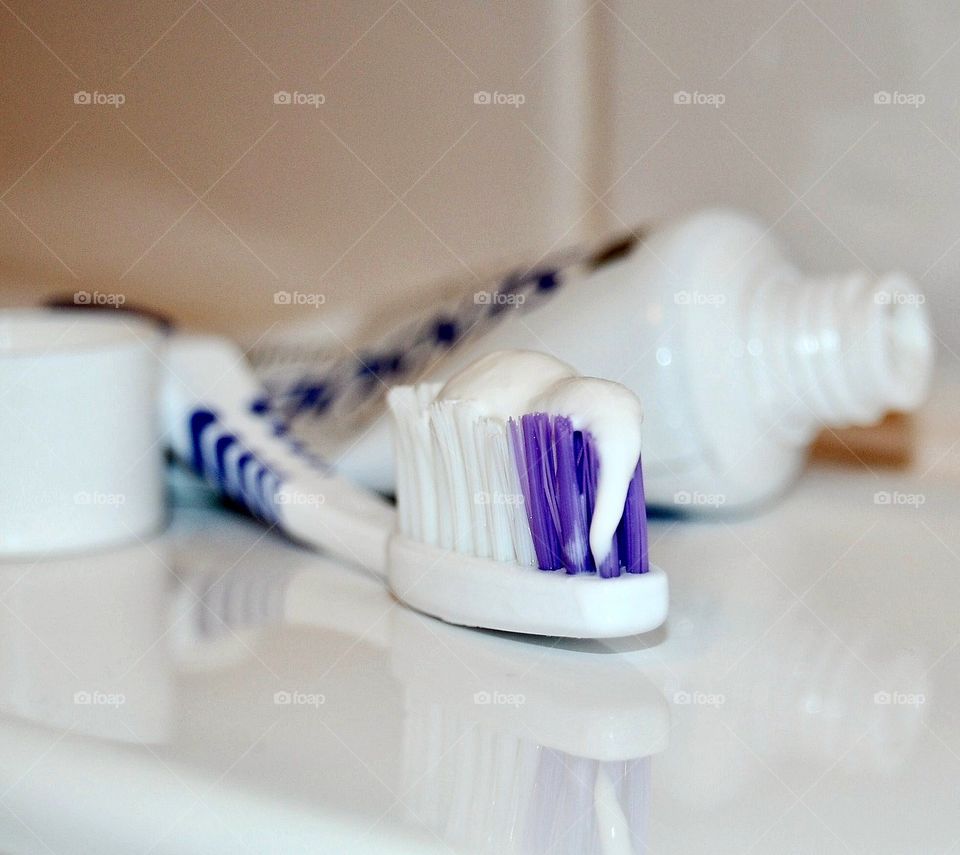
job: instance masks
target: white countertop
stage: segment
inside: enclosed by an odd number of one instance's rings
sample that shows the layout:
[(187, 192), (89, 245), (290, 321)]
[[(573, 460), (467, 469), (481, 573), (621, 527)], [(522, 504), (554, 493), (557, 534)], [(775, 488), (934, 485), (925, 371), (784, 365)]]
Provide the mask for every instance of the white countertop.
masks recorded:
[[(617, 643), (539, 642), (452, 627), (407, 611), (363, 572), (329, 562), (222, 510), (179, 507), (167, 532), (151, 542), (112, 553), (50, 563), (0, 565), (0, 851), (15, 853), (414, 852), (887, 853), (960, 853), (960, 448), (956, 443), (957, 387), (943, 384), (923, 420), (924, 450), (911, 473), (813, 468), (781, 505), (754, 519), (708, 523), (653, 520), (651, 555), (671, 576), (671, 614), (665, 629)], [(878, 490), (902, 497), (888, 505), (874, 503)]]

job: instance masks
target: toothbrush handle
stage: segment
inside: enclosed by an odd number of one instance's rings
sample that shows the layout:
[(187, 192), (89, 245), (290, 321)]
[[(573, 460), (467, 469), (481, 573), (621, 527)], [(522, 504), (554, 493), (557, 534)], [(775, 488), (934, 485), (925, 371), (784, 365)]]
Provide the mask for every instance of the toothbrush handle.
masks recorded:
[[(523, 313), (554, 297), (569, 279), (584, 275), (597, 266), (628, 253), (643, 235), (637, 230), (584, 247), (575, 247), (553, 252), (532, 265), (523, 264), (487, 280), (480, 291), (475, 282), (427, 312), (417, 312), (410, 322), (395, 326), (372, 347), (362, 349), (359, 370), (356, 355), (344, 360), (340, 347), (311, 347), (298, 337), (281, 342), (273, 341), (253, 350), (253, 361), (260, 375), (269, 377), (273, 394), (267, 404), (281, 413), (342, 420), (356, 411), (358, 401), (368, 406), (387, 386), (413, 382), (448, 351), (498, 326), (518, 311)], [(391, 318), (397, 309), (403, 318), (403, 306), (390, 306), (382, 318)], [(333, 333), (333, 339), (354, 338), (351, 332)]]
[(214, 336), (171, 335), (165, 359), (167, 374), (162, 396), (163, 418), (173, 452), (224, 496), (294, 539), (329, 552), (384, 576), (387, 539), (394, 526), (394, 510), (386, 501), (332, 473), (328, 466), (287, 435), (286, 426), (252, 411), (253, 402), (263, 399), (263, 389), (249, 372), (243, 352), (228, 341)]

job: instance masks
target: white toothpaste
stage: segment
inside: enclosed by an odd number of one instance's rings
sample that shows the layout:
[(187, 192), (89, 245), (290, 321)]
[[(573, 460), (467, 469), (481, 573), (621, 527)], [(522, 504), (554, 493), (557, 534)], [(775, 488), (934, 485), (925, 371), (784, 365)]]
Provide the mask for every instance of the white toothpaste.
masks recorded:
[(485, 417), (506, 420), (537, 412), (569, 417), (574, 429), (588, 432), (593, 436), (599, 456), (597, 495), (589, 534), (591, 552), (598, 566), (606, 558), (622, 514), (628, 488), (640, 457), (642, 412), (639, 399), (623, 385), (606, 380), (579, 376), (572, 367), (549, 355), (528, 350), (503, 350), (488, 354), (452, 377), (437, 395), (437, 400), (468, 400), (474, 403)]

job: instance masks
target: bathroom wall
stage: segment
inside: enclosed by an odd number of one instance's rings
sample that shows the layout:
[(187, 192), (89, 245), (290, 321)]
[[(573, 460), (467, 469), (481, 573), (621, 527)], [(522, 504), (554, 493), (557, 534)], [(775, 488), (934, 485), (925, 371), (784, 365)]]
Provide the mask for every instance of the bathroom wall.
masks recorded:
[(603, 54), (614, 67), (610, 112), (613, 131), (610, 183), (637, 161), (608, 197), (612, 221), (667, 215), (705, 204), (734, 204), (754, 211), (779, 232), (806, 268), (817, 273), (861, 267), (879, 273), (898, 267), (916, 276), (928, 291), (936, 331), (949, 350), (960, 352), (959, 297), (956, 287), (960, 263), (960, 6), (950, 2), (782, 0), (744, 0), (702, 4), (694, 2), (643, 4), (605, 0), (600, 9), (607, 20)]
[[(317, 318), (423, 290), (425, 284), (450, 278), (470, 281), (506, 259), (533, 259), (555, 247), (709, 204), (737, 204), (768, 220), (811, 270), (901, 267), (921, 278), (931, 295), (939, 335), (947, 347), (960, 352), (959, 300), (952, 285), (960, 265), (960, 111), (960, 7), (946, 2), (775, 0), (510, 2), (383, 0), (344, 3), (261, 0), (160, 0), (147, 4), (70, 0), (7, 0), (0, 7), (0, 300), (21, 303), (55, 291), (154, 304), (188, 324), (253, 335), (280, 321)], [(275, 302), (278, 291), (307, 294), (298, 306)]]

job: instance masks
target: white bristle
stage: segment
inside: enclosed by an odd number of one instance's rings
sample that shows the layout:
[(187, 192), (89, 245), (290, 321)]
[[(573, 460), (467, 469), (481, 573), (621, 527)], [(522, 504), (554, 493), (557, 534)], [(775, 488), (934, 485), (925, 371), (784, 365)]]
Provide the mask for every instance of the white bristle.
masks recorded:
[(429, 828), (457, 850), (502, 855), (508, 853), (549, 852), (562, 855), (592, 852), (627, 853), (645, 851), (649, 795), (643, 787), (643, 774), (651, 762), (645, 757), (608, 761), (572, 754), (536, 742), (529, 727), (524, 735), (477, 720), (477, 716), (406, 695), (402, 769), (404, 777), (404, 809), (411, 823)]
[(498, 419), (484, 417), (475, 405), (467, 401), (436, 401), (437, 383), (393, 388), (387, 397), (397, 427), (397, 498), (400, 531), (414, 540), (450, 550), (527, 566), (536, 566), (536, 556), (526, 516), (521, 487), (506, 424)]

